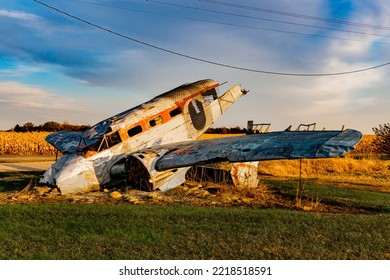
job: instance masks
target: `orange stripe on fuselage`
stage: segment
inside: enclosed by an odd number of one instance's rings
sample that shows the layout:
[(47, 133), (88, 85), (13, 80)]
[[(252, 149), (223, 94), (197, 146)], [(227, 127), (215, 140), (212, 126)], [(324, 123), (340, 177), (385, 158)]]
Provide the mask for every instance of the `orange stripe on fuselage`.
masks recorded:
[(187, 102), (188, 101), (201, 94), (219, 86), (219, 83), (216, 83), (215, 85), (207, 87), (203, 89), (202, 90), (195, 93), (184, 98), (180, 101), (175, 102), (176, 105), (182, 109), (183, 112), (184, 106)]
[[(119, 129), (119, 134), (121, 138), (122, 141), (124, 141), (130, 138), (130, 137), (127, 132), (132, 128), (137, 127), (139, 124), (142, 128), (142, 133), (153, 127), (149, 125), (149, 121), (154, 119), (160, 116), (163, 118), (163, 122), (158, 125), (164, 124), (173, 118), (170, 116), (170, 112), (179, 107), (181, 110), (181, 114), (184, 114), (184, 107), (187, 102), (192, 99), (201, 94), (219, 86), (219, 83), (217, 83), (213, 85), (205, 88), (197, 92), (186, 97), (179, 101), (175, 102), (175, 106), (173, 106), (158, 113), (150, 116), (137, 122), (130, 126), (123, 129)], [(164, 96), (159, 97), (164, 99)]]

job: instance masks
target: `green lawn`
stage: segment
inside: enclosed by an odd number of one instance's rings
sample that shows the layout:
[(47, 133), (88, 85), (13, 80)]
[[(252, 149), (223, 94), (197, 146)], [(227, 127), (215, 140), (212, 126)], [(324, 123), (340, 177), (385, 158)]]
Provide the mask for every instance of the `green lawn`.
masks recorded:
[(194, 207), (184, 206), (171, 206), (167, 207), (126, 205), (93, 205), (60, 204), (56, 205), (0, 205), (0, 259), (390, 259), (390, 214), (362, 215), (312, 213), (291, 210), (273, 209)]

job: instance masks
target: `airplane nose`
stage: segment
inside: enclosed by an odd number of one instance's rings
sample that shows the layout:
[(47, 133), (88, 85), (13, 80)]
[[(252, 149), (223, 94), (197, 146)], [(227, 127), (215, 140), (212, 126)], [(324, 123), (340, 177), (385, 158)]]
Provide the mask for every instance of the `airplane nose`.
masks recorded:
[(39, 182), (50, 185), (55, 186), (60, 190), (61, 194), (77, 193), (95, 191), (100, 189), (100, 185), (95, 173), (92, 162), (86, 160), (82, 157), (75, 154), (68, 154), (64, 155), (46, 171), (43, 177)]
[(56, 180), (57, 186), (62, 194), (89, 192), (94, 191), (100, 190), (100, 186), (99, 182), (93, 180), (89, 180), (88, 175), (91, 172), (87, 171), (82, 172), (80, 170), (78, 174), (74, 174), (74, 170), (69, 168), (65, 168), (61, 173)]

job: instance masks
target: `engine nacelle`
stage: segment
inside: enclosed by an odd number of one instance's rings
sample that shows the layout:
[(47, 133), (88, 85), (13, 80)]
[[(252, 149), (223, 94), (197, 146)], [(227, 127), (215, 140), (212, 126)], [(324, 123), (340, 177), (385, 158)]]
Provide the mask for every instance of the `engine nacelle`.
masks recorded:
[(150, 191), (158, 189), (165, 191), (176, 187), (184, 183), (186, 171), (190, 168), (179, 168), (163, 171), (158, 171), (155, 169), (155, 165), (159, 158), (167, 152), (167, 150), (154, 151), (150, 150), (147, 151), (134, 153), (122, 159), (112, 166), (110, 172), (110, 176), (114, 179), (125, 179), (135, 188), (137, 188)]

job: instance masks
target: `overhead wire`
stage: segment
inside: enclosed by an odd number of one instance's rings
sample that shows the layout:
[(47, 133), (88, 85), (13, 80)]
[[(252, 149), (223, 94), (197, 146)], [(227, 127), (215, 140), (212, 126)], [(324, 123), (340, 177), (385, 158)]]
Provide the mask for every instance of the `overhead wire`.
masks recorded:
[(390, 30), (390, 27), (370, 24), (349, 21), (336, 19), (327, 18), (314, 16), (302, 14), (287, 12), (274, 10), (240, 4), (226, 2), (222, 1), (214, 0), (199, 0), (197, 1), (208, 3), (224, 6), (232, 7), (242, 9), (267, 13), (277, 14), (280, 15), (312, 20), (327, 22), (336, 23), (347, 25), (362, 27), (371, 28), (375, 29)]
[[(333, 36), (318, 34), (312, 34), (294, 31), (290, 31), (271, 28), (252, 26), (230, 23), (223, 22), (212, 20), (207, 20), (195, 18), (185, 17), (174, 15), (169, 15), (147, 11), (143, 11), (131, 8), (122, 7), (92, 2), (86, 1), (74, 0), (70, 0), (72, 1), (81, 3), (91, 5), (102, 7), (113, 8), (128, 11), (151, 14), (162, 16), (177, 18), (194, 21), (201, 22), (223, 25), (249, 29), (260, 30), (270, 32), (275, 32), (280, 33), (314, 37), (332, 39), (350, 41), (370, 43), (386, 45), (390, 45), (390, 42), (385, 42), (377, 41), (373, 42), (365, 40), (353, 38), (345, 38)], [(184, 8), (194, 9), (230, 15), (230, 13), (226, 13), (222, 12), (203, 9), (188, 6), (180, 5), (158, 1), (145, 0), (147, 1), (161, 4), (165, 4), (179, 7)], [(364, 34), (367, 35), (389, 37), (389, 36), (374, 34)], [(350, 32), (363, 34), (365, 33), (356, 32), (352, 31)], [(236, 16), (245, 16), (236, 14)]]
[(382, 64), (360, 69), (355, 70), (338, 72), (330, 73), (297, 73), (281, 72), (255, 69), (243, 67), (221, 63), (193, 56), (178, 52), (145, 42), (129, 36), (122, 34), (86, 20), (71, 14), (38, 0), (32, 0), (35, 2), (52, 10), (71, 18), (101, 30), (123, 38), (137, 43), (151, 48), (178, 56), (197, 61), (218, 66), (239, 70), (258, 73), (276, 75), (292, 76), (311, 77), (331, 76), (342, 75), (357, 73), (371, 70), (379, 68), (390, 65), (390, 61)]
[[(327, 30), (341, 32), (356, 34), (361, 35), (366, 35), (380, 37), (385, 37), (389, 38), (390, 36), (381, 34), (371, 33), (359, 31), (349, 30), (330, 27), (306, 24), (274, 19), (265, 18), (254, 16), (240, 14), (229, 12), (224, 12), (222, 11), (203, 8), (185, 5), (167, 2), (155, 0), (146, 0), (144, 1), (175, 7), (195, 10), (199, 11), (225, 15), (244, 18), (270, 22), (279, 23), (290, 25)], [(326, 38), (340, 39), (344, 40), (348, 40), (350, 39), (344, 38), (330, 37), (330, 36)], [(304, 35), (313, 36), (313, 34), (301, 33), (296, 34)], [(82, 2), (84, 1), (72, 0), (78, 2)], [(275, 30), (277, 32), (281, 32), (283, 31)], [(273, 30), (268, 30), (271, 31)]]

